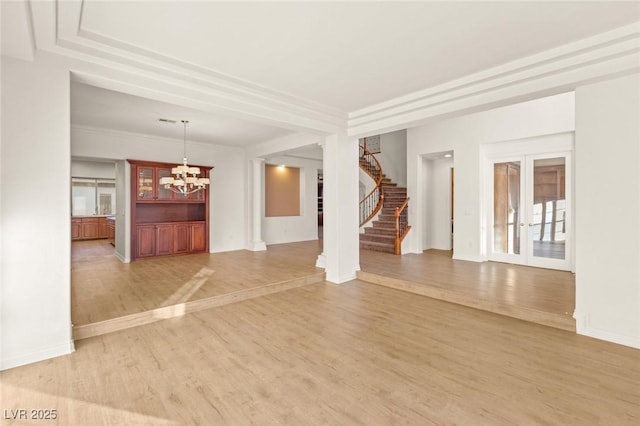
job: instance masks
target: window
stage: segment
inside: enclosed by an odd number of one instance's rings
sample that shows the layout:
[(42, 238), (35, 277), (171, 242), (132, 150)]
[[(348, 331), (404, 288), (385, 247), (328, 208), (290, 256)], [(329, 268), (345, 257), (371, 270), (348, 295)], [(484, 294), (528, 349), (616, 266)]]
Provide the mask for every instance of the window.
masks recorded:
[(77, 178), (72, 177), (71, 193), (72, 203), (72, 216), (100, 215), (114, 215), (116, 210), (115, 201), (115, 179)]

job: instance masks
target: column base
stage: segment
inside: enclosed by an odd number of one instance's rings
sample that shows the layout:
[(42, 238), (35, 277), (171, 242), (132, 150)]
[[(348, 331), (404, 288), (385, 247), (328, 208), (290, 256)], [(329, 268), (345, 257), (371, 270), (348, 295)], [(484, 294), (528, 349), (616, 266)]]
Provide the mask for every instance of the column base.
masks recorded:
[(266, 245), (264, 241), (254, 241), (249, 244), (248, 250), (253, 251), (266, 251), (267, 249)]

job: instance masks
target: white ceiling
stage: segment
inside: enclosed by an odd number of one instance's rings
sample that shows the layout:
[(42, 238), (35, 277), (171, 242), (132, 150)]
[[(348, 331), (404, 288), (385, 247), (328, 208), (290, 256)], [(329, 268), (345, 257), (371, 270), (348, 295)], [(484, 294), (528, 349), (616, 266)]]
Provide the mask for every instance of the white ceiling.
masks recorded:
[[(216, 115), (206, 112), (104, 89), (75, 82), (71, 83), (71, 123), (77, 125), (109, 129), (177, 139), (183, 139), (183, 126), (180, 120), (187, 120), (187, 140), (230, 146), (248, 146), (256, 143), (292, 133), (291, 131), (244, 120)], [(177, 124), (169, 124), (157, 121), (161, 118), (176, 120)]]
[(242, 79), (347, 112), (432, 86), (640, 20), (640, 3), (636, 2), (359, 2), (181, 2), (177, 1), (111, 2), (92, 1), (83, 6), (81, 26), (85, 36), (138, 51), (142, 50)]
[[(562, 2), (395, 2), (298, 2), (134, 1), (85, 1), (75, 21), (57, 22), (58, 29), (70, 28), (78, 41), (87, 40), (109, 52), (124, 52), (225, 79), (249, 90), (262, 87), (265, 93), (282, 93), (281, 99), (296, 99), (346, 120), (347, 113), (420, 90), (426, 89), (553, 48), (640, 21), (640, 1)], [(287, 134), (292, 131), (253, 122), (196, 110), (76, 83), (72, 84), (72, 123), (175, 138), (182, 138), (180, 126), (159, 125), (158, 117), (189, 120), (188, 139), (226, 145), (244, 146)], [(24, 2), (2, 2), (2, 54), (29, 60), (40, 36), (50, 34), (42, 28), (33, 31), (24, 17), (39, 8)], [(58, 3), (58, 18), (65, 18), (71, 3)], [(36, 34), (36, 42), (22, 40), (32, 33)]]

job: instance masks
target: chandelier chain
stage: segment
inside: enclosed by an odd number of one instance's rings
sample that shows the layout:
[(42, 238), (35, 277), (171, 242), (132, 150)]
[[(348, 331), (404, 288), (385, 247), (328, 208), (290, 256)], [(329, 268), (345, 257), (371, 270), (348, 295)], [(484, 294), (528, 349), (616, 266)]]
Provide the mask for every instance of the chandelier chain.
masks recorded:
[(208, 177), (200, 177), (201, 172), (199, 167), (190, 167), (187, 162), (186, 145), (186, 128), (189, 121), (185, 120), (180, 120), (183, 124), (183, 160), (182, 164), (172, 168), (171, 173), (173, 176), (164, 177), (160, 178), (160, 183), (164, 188), (185, 196), (205, 189), (211, 183)]

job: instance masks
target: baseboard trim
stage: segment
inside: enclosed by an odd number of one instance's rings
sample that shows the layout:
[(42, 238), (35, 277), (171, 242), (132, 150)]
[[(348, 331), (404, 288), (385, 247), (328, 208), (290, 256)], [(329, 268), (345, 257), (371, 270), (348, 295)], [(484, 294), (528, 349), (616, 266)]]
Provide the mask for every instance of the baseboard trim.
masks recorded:
[(120, 252), (114, 251), (114, 253), (115, 257), (121, 261), (123, 263), (129, 263), (126, 258), (119, 253)]
[(483, 259), (482, 256), (464, 256), (454, 253), (452, 257), (452, 259), (457, 260), (467, 261), (479, 263), (486, 261), (486, 259)]
[(0, 367), (0, 371), (2, 371), (21, 366), (53, 358), (70, 354), (75, 351), (75, 346), (73, 340), (54, 346), (40, 349), (30, 353), (7, 359), (1, 360)]
[(584, 328), (579, 327), (577, 333), (581, 335), (621, 345), (626, 346), (637, 349), (640, 349), (640, 338), (635, 338), (605, 331), (592, 328), (588, 327)]
[(338, 276), (327, 277), (325, 280), (334, 284), (340, 284), (348, 282), (357, 279), (358, 270), (354, 270), (354, 272), (352, 272)]
[(411, 281), (388, 277), (367, 272), (359, 271), (357, 274), (357, 278), (363, 281), (436, 299), (464, 306), (510, 317), (551, 327), (576, 333), (576, 323), (573, 317), (569, 315), (556, 314), (545, 312), (523, 307), (518, 307), (475, 298), (462, 293), (440, 288), (433, 287)]
[(326, 257), (323, 251), (322, 253), (318, 255), (315, 266), (319, 268), (326, 269)]
[(266, 245), (264, 241), (254, 241), (250, 243), (249, 246), (248, 250), (253, 251), (266, 251), (267, 249)]
[(74, 327), (73, 336), (75, 340), (79, 340), (126, 329), (167, 319), (174, 318), (187, 314), (242, 301), (320, 282), (325, 281), (325, 272), (320, 272), (308, 276), (287, 280), (249, 289), (243, 289), (230, 293), (186, 302), (178, 304), (154, 309), (121, 317)]

